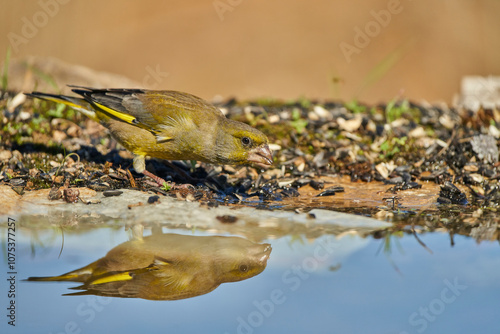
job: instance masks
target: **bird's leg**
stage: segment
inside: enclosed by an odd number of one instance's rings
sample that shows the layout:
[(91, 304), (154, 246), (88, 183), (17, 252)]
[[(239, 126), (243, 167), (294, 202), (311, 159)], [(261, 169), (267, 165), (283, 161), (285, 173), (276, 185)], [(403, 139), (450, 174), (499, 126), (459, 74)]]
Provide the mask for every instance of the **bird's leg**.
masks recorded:
[(130, 228), (131, 232), (131, 236), (130, 240), (143, 240), (144, 226), (144, 225), (140, 223), (138, 224), (133, 224)]
[(166, 183), (167, 182), (163, 179), (157, 176), (146, 170), (145, 160), (145, 156), (143, 155), (135, 155), (133, 161), (133, 165), (136, 172), (141, 173), (146, 176), (148, 176), (154, 180), (160, 187), (163, 187), (164, 183)]
[[(157, 176), (150, 172), (145, 169), (145, 159), (143, 155), (135, 155), (133, 162), (134, 169), (139, 173), (140, 173), (151, 178), (158, 184), (160, 188), (163, 187), (166, 182), (165, 180)], [(168, 165), (175, 171), (180, 174), (189, 181), (193, 182), (195, 180), (182, 170), (173, 164), (168, 161)], [(183, 184), (178, 186), (173, 184), (170, 189), (184, 189), (195, 188), (189, 184)]]
[(161, 187), (163, 187), (163, 186), (166, 182), (165, 180), (157, 176), (146, 170), (145, 170), (141, 172), (143, 173), (142, 174), (151, 178)]
[[(159, 187), (163, 187), (166, 182), (165, 180), (157, 176), (146, 170), (145, 169), (142, 173), (142, 174), (151, 178), (157, 183)], [(183, 189), (195, 189), (193, 188), (195, 187), (190, 184), (180, 184), (182, 185), (171, 184), (170, 189), (174, 190)]]

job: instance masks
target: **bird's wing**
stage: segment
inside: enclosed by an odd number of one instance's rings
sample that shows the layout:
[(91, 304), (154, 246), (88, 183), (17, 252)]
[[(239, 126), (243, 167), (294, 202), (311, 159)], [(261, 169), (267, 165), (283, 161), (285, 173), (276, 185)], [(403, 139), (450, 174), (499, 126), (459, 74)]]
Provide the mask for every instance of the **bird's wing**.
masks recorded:
[(153, 133), (159, 142), (171, 140), (176, 137), (178, 131), (189, 131), (196, 127), (199, 119), (224, 117), (219, 110), (201, 99), (190, 94), (174, 91), (153, 91), (138, 89), (97, 89), (81, 87), (77, 87), (72, 90), (81, 96), (88, 102), (106, 114), (122, 121), (145, 129)]
[(135, 298), (158, 299), (177, 299), (189, 296), (191, 288), (190, 284), (192, 277), (190, 270), (186, 270), (177, 263), (159, 257), (155, 257), (154, 262), (147, 267), (116, 272), (110, 272), (86, 281), (83, 285), (71, 288), (77, 290), (87, 290), (75, 294), (93, 294), (106, 296)]

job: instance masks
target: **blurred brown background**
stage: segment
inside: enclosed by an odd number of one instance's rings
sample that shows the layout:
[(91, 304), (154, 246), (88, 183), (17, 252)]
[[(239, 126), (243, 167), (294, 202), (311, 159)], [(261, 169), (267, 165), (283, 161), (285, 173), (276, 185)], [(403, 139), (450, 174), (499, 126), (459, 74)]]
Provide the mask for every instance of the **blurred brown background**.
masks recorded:
[(459, 88), (461, 76), (473, 74), (481, 75), (500, 74), (500, 0), (370, 0), (366, 1), (330, 0), (305, 1), (293, 0), (186, 0), (182, 1), (72, 0), (11, 1), (0, 0), (0, 25), (3, 36), (0, 42), (0, 59), (5, 56), (8, 45), (12, 47), (12, 58), (24, 58), (30, 55), (58, 58), (67, 63), (83, 65), (96, 70), (120, 74), (151, 88), (183, 90), (210, 100), (216, 95), (244, 98), (268, 97), (285, 98), (311, 97), (349, 100), (356, 97), (367, 102), (387, 101), (402, 93), (408, 98), (450, 101)]

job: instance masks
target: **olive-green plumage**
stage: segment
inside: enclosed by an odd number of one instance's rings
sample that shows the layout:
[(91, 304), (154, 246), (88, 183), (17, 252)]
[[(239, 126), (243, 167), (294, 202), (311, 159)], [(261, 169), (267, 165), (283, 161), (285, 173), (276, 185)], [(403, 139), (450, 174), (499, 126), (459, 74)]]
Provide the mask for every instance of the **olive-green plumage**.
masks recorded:
[(168, 300), (183, 299), (208, 293), (223, 283), (245, 280), (261, 273), (265, 269), (272, 247), (268, 244), (258, 244), (239, 237), (207, 236), (195, 236), (171, 234), (154, 234), (141, 239), (128, 241), (117, 246), (111, 250), (102, 258), (86, 266), (59, 276), (39, 277), (30, 277), (27, 281), (69, 281), (80, 282), (84, 284), (72, 289), (83, 290), (75, 295), (90, 294), (115, 297), (138, 298), (154, 300)]
[(74, 97), (34, 92), (26, 95), (65, 104), (79, 111), (108, 128), (114, 138), (135, 155), (134, 168), (141, 173), (145, 171), (145, 155), (168, 160), (194, 160), (217, 164), (234, 164), (238, 165), (253, 164), (263, 167), (272, 165), (272, 156), (268, 146), (267, 137), (261, 132), (243, 123), (226, 118), (220, 110), (202, 99), (187, 93), (172, 91), (159, 91), (139, 89), (97, 89), (73, 86), (72, 90), (82, 97)]

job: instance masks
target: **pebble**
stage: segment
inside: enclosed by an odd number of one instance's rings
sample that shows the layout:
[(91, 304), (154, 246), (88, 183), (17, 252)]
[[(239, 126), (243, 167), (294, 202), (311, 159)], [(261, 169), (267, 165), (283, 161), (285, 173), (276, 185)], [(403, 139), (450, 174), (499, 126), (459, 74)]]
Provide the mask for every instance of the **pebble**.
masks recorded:
[(499, 152), (496, 140), (493, 136), (487, 135), (477, 135), (472, 138), (471, 143), (473, 151), (476, 153), (478, 158), (482, 160), (486, 163), (495, 163), (499, 161)]
[(230, 224), (237, 222), (238, 218), (238, 217), (231, 215), (225, 215), (221, 216), (216, 216), (216, 219), (220, 221), (221, 223)]
[(1, 151), (0, 152), (0, 161), (9, 161), (12, 157), (12, 152), (8, 150), (3, 150)]
[(362, 118), (360, 115), (356, 115), (354, 119), (349, 120), (345, 120), (345, 119), (341, 117), (337, 118), (337, 122), (339, 126), (339, 129), (344, 130), (349, 132), (353, 132), (357, 130), (361, 126), (362, 122)]
[(68, 203), (76, 203), (78, 200), (80, 193), (78, 189), (71, 188), (67, 188), (63, 190), (63, 192), (64, 200)]
[(331, 116), (330, 112), (323, 107), (319, 105), (315, 105), (317, 106), (314, 106), (313, 110), (315, 114), (324, 119), (328, 119), (332, 117)]
[(441, 186), (441, 189), (439, 194), (438, 203), (445, 204), (450, 204), (448, 203), (466, 205), (468, 202), (465, 194), (456, 187), (452, 182), (446, 181), (444, 185)]
[(105, 197), (109, 197), (118, 196), (122, 194), (123, 192), (124, 191), (116, 190), (107, 190), (103, 192), (103, 194)]

